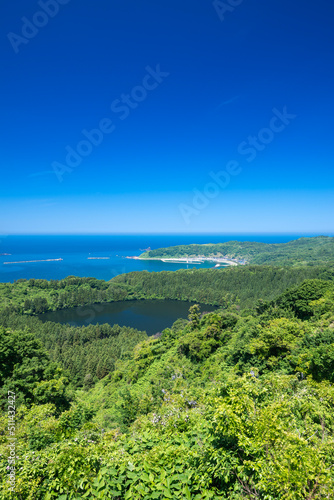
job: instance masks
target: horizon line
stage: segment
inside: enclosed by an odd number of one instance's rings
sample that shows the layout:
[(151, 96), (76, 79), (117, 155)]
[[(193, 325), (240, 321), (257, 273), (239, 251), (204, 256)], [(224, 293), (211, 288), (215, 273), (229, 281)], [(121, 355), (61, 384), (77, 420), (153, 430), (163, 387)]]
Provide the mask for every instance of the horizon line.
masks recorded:
[(313, 231), (305, 232), (290, 231), (286, 232), (281, 231), (275, 232), (272, 231), (268, 232), (263, 232), (196, 232), (192, 233), (174, 232), (142, 232), (138, 233), (134, 232), (120, 233), (117, 232), (113, 233), (110, 232), (106, 233), (12, 233), (0, 234), (0, 238), (16, 236), (170, 236), (210, 236), (216, 235), (218, 236), (241, 235), (296, 235), (305, 236), (309, 235), (316, 236), (326, 236), (330, 237), (334, 236), (334, 232), (317, 232)]

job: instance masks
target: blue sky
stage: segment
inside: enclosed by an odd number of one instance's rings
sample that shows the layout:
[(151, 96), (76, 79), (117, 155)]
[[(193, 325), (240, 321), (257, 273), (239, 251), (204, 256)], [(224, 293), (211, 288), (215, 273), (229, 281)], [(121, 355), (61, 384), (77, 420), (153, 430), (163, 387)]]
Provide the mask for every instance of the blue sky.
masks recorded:
[(1, 164), (0, 234), (36, 233), (203, 232), (264, 232), (333, 233), (334, 191), (333, 146), (333, 29), (334, 5), (327, 1), (245, 0), (229, 2), (160, 0), (156, 2), (128, 0), (39, 0), (12, 0), (2, 14), (0, 23), (3, 76), (1, 83)]

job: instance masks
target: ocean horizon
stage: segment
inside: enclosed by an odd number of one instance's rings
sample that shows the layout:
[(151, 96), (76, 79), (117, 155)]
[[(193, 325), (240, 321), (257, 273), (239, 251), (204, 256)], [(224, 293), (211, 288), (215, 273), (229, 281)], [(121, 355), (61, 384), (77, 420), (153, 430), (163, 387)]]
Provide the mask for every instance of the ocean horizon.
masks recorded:
[[(0, 282), (13, 282), (19, 279), (62, 279), (71, 275), (109, 280), (117, 275), (133, 271), (160, 271), (193, 268), (209, 268), (214, 266), (209, 262), (197, 265), (191, 264), (172, 264), (159, 261), (142, 261), (126, 258), (140, 255), (147, 247), (152, 249), (185, 244), (219, 243), (233, 240), (242, 241), (257, 241), (267, 243), (283, 243), (303, 237), (314, 237), (320, 234), (216, 234), (127, 234), (83, 235), (14, 235), (0, 236)], [(35, 262), (21, 262), (23, 261), (37, 261)]]

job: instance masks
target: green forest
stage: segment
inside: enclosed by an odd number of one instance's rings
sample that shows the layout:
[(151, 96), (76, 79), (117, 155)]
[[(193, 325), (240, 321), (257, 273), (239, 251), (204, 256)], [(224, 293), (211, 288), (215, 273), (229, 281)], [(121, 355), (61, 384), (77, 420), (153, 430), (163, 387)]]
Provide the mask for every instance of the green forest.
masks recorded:
[[(112, 499), (116, 500), (183, 499), (191, 500), (222, 499), (296, 500), (331, 499), (334, 495), (334, 270), (329, 239), (321, 237), (312, 248), (302, 243), (297, 260), (292, 250), (279, 258), (281, 250), (266, 250), (266, 255), (272, 254), (275, 265), (250, 265), (221, 269), (193, 269), (158, 273), (136, 272), (120, 275), (108, 281), (70, 276), (63, 280), (23, 280), (0, 284), (0, 384), (1, 390), (0, 447), (1, 499), (34, 500)], [(144, 299), (174, 299), (218, 306), (214, 312), (207, 313), (196, 304), (189, 307), (189, 315), (153, 336), (132, 328), (106, 324), (79, 327), (43, 321), (38, 316), (47, 311), (116, 301)], [(10, 438), (15, 429), (15, 459), (11, 462)], [(11, 467), (15, 467), (15, 494), (8, 479)], [(291, 266), (282, 264), (284, 258), (294, 260)], [(15, 406), (15, 420), (7, 408)]]
[(217, 269), (193, 269), (173, 271), (151, 272), (146, 271), (121, 274), (109, 281), (99, 280), (95, 278), (82, 278), (70, 276), (62, 280), (24, 279), (18, 280), (14, 283), (0, 283), (0, 310), (3, 316), (11, 312), (28, 316), (34, 316), (50, 311), (99, 303), (127, 300), (154, 299), (173, 299), (185, 301), (195, 301), (208, 304), (225, 306), (229, 304), (236, 304), (242, 309), (253, 305), (255, 300), (263, 298), (273, 298), (290, 286), (300, 283), (306, 279), (318, 278), (327, 280), (334, 278), (334, 264), (323, 266), (284, 267), (273, 266), (248, 266), (232, 267)]
[(202, 256), (205, 257), (226, 257), (244, 261), (248, 264), (270, 264), (295, 266), (306, 265), (317, 265), (330, 262), (334, 263), (334, 238), (326, 236), (320, 236), (308, 238), (300, 238), (287, 243), (271, 244), (259, 242), (248, 242), (230, 241), (225, 243), (213, 244), (201, 244), (183, 245), (146, 251), (139, 257), (144, 259), (155, 258), (169, 258), (192, 257)]

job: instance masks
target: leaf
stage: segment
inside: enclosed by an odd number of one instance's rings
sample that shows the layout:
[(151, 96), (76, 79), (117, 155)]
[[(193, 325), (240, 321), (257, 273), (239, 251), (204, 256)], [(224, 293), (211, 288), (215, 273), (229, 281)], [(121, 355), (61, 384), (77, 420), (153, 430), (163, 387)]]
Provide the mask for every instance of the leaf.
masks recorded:
[(187, 500), (191, 500), (192, 496), (190, 491), (187, 485), (183, 490), (183, 492), (186, 496), (186, 498)]
[(81, 496), (84, 498), (85, 498), (89, 496), (90, 494), (91, 496), (92, 491), (90, 488), (86, 493)]
[(169, 489), (168, 491), (165, 487), (164, 489), (164, 494), (166, 497), (167, 498), (173, 499), (173, 495), (171, 493)]

